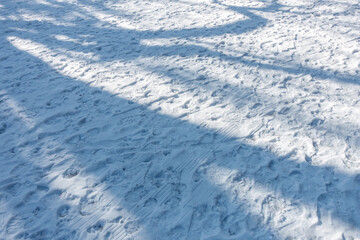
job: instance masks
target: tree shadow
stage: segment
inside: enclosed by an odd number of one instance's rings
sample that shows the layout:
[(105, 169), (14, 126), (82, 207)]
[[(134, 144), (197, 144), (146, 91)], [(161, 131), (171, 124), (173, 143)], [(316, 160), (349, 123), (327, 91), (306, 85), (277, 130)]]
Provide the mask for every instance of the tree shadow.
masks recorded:
[[(4, 169), (13, 177), (2, 182), (3, 202), (9, 203), (9, 211), (14, 211), (14, 217), (5, 223), (3, 232), (10, 235), (9, 228), (18, 222), (27, 222), (22, 233), (12, 233), (19, 238), (99, 238), (120, 239), (130, 236), (136, 236), (142, 239), (197, 239), (201, 237), (212, 236), (222, 239), (270, 239), (279, 237), (279, 232), (288, 227), (300, 233), (303, 229), (295, 222), (294, 215), (309, 216), (309, 228), (315, 232), (335, 226), (343, 230), (356, 231), (360, 228), (359, 195), (360, 176), (339, 172), (332, 168), (311, 165), (311, 159), (304, 163), (291, 156), (278, 156), (270, 151), (247, 143), (234, 134), (240, 126), (231, 126), (228, 132), (221, 132), (162, 114), (157, 110), (150, 110), (145, 106), (63, 75), (39, 59), (13, 47), (4, 37), (0, 41), (7, 55), (2, 58), (2, 86), (1, 99), (6, 126), (1, 133), (4, 150), (1, 154)], [(32, 39), (32, 33), (26, 33), (22, 37)], [(60, 32), (52, 25), (51, 34)], [(19, 32), (15, 30), (6, 34), (13, 36)], [(26, 125), (26, 116), (34, 121)], [(10, 99), (21, 108), (16, 110)], [(44, 205), (39, 207), (35, 203), (40, 200)], [(278, 215), (273, 215), (276, 209), (281, 209)], [(75, 45), (71, 44), (65, 49), (73, 49)], [(159, 46), (159, 51), (170, 51)], [(34, 216), (23, 215), (22, 211)], [(180, 50), (174, 47), (170, 52)], [(127, 31), (117, 32), (126, 35)], [(287, 219), (276, 219), (283, 216)], [(51, 44), (58, 45), (55, 40)]]
[[(223, 189), (204, 179), (196, 168), (206, 166), (214, 160), (210, 149), (217, 149), (220, 142), (227, 145), (235, 140), (228, 141), (219, 133), (152, 111), (134, 102), (117, 97), (107, 92), (57, 73), (44, 62), (14, 48), (9, 44), (5, 49), (29, 64), (22, 71), (30, 70), (32, 74), (44, 73), (49, 74), (36, 80), (33, 75), (3, 81), (1, 100), (5, 106), (3, 119), (7, 125), (2, 133), (4, 150), (1, 154), (6, 168), (6, 179), (2, 180), (3, 199), (8, 205), (8, 211), (14, 211), (13, 217), (6, 222), (2, 231), (18, 239), (27, 238), (51, 238), (68, 239), (102, 237), (122, 239), (141, 230), (141, 239), (164, 239), (169, 237), (197, 239), (201, 235), (202, 221), (214, 221), (226, 236), (241, 236), (245, 238), (260, 237), (272, 238), (271, 230), (259, 222), (248, 222), (258, 219), (242, 205), (240, 199), (232, 200)], [(25, 116), (36, 109), (37, 115), (31, 118), (33, 125), (27, 127)], [(243, 232), (247, 224), (254, 224), (252, 236)], [(12, 70), (6, 72), (6, 76), (13, 74), (19, 66), (13, 66)], [(71, 188), (71, 184), (77, 185), (78, 195)], [(208, 195), (208, 200), (197, 194), (199, 192)], [(175, 213), (180, 214), (174, 219), (168, 218)], [(23, 227), (23, 232), (15, 232), (19, 227)], [(205, 139), (209, 136), (214, 139), (209, 142)], [(36, 104), (37, 99), (47, 100)], [(22, 115), (17, 116), (19, 107)], [(183, 150), (185, 145), (190, 150)], [(25, 96), (31, 94), (31, 99)]]
[[(246, 20), (240, 20), (228, 24), (207, 28), (197, 28), (166, 30), (138, 30), (126, 29), (119, 27), (112, 23), (102, 22), (89, 10), (87, 11), (73, 4), (49, 1), (57, 4), (57, 7), (48, 11), (51, 13), (62, 12), (57, 8), (70, 9), (74, 12), (81, 13), (82, 17), (75, 17), (73, 26), (66, 26), (53, 24), (43, 21), (28, 21), (24, 24), (18, 21), (11, 23), (7, 22), (7, 25), (21, 27), (28, 30), (33, 29), (41, 29), (41, 39), (38, 32), (26, 32), (26, 36), (30, 39), (36, 38), (40, 43), (47, 45), (58, 46), (70, 50), (74, 50), (84, 53), (92, 53), (97, 56), (99, 62), (104, 62), (117, 60), (129, 61), (141, 58), (153, 57), (179, 56), (183, 58), (201, 55), (239, 63), (250, 66), (255, 66), (264, 69), (280, 71), (291, 74), (307, 74), (322, 79), (328, 79), (348, 83), (359, 84), (359, 75), (353, 75), (330, 70), (317, 69), (300, 65), (290, 65), (284, 62), (278, 65), (263, 63), (270, 60), (262, 56), (252, 56), (246, 53), (241, 53), (240, 56), (226, 54), (219, 51), (214, 51), (209, 48), (191, 44), (178, 43), (177, 39), (192, 39), (221, 36), (225, 34), (240, 35), (266, 26), (267, 20), (256, 14), (252, 13), (254, 10), (263, 12), (280, 11), (283, 6), (275, 1), (268, 6), (261, 8), (239, 7), (225, 5), (217, 1), (213, 1), (220, 6), (225, 6), (230, 10), (244, 16)], [(168, 46), (161, 45), (155, 46), (144, 45), (143, 41), (153, 39), (174, 39), (172, 45)], [(71, 41), (53, 38), (60, 33), (72, 39), (76, 39), (80, 42), (94, 42), (95, 44), (82, 45)], [(101, 3), (95, 3), (90, 1), (85, 2), (96, 9), (102, 7), (106, 7)], [(22, 8), (31, 7), (23, 3)], [(21, 32), (19, 31), (12, 31), (13, 35)], [(119, 13), (119, 17), (127, 14)], [(115, 40), (114, 36), (119, 36)], [(52, 7), (46, 6), (48, 9)]]

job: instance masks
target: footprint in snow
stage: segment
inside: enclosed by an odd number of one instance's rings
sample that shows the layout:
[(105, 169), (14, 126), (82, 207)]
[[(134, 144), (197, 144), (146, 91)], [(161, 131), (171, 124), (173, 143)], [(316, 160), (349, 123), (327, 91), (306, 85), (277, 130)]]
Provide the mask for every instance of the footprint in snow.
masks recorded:
[(105, 225), (105, 221), (104, 221), (101, 220), (97, 222), (93, 225), (87, 228), (87, 232), (90, 233), (96, 233), (94, 232), (102, 231)]
[(70, 208), (70, 206), (68, 205), (63, 205), (59, 207), (57, 211), (57, 216), (60, 218), (67, 216), (69, 212)]
[(142, 186), (138, 186), (134, 188), (133, 188), (125, 194), (125, 200), (132, 203), (137, 202), (142, 199), (143, 199), (144, 195), (145, 197), (149, 191), (143, 186), (141, 185)]
[(78, 175), (79, 171), (80, 170), (71, 167), (66, 170), (65, 171), (63, 174), (63, 178), (67, 178), (69, 179), (74, 177)]

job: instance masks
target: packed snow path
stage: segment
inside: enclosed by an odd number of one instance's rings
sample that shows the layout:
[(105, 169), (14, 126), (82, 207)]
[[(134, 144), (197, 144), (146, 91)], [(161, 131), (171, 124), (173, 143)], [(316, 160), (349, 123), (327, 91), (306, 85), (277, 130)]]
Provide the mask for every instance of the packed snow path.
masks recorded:
[(273, 1), (117, 0), (101, 1), (83, 0), (1, 0), (0, 8), (0, 239), (293, 239), (360, 239), (360, 0), (334, 1), (287, 0)]

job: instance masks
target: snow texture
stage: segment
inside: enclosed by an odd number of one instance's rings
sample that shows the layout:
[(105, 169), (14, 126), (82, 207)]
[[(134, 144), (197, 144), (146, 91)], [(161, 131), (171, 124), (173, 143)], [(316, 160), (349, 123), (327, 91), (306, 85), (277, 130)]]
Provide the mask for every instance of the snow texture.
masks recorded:
[(360, 239), (360, 0), (277, 0), (155, 0), (1, 0), (0, 8), (0, 239), (202, 239), (207, 240), (230, 239)]

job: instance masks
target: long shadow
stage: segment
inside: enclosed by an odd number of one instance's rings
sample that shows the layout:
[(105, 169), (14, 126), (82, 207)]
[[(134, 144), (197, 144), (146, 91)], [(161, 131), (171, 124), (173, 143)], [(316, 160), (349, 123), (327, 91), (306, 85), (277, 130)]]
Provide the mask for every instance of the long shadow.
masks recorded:
[[(105, 236), (108, 228), (115, 229), (116, 237), (131, 233), (141, 227), (149, 229), (144, 237), (151, 239), (159, 239), (174, 236), (190, 238), (207, 231), (217, 233), (219, 237), (270, 238), (277, 236), (276, 230), (267, 224), (275, 220), (262, 209), (269, 208), (278, 201), (288, 201), (290, 210), (309, 213), (315, 208), (318, 220), (312, 227), (327, 223), (327, 217), (356, 228), (360, 226), (357, 197), (359, 184), (359, 177), (336, 172), (331, 168), (313, 166), (306, 162), (298, 162), (290, 156), (277, 156), (267, 150), (246, 144), (239, 139), (183, 121), (151, 111), (136, 103), (120, 98), (71, 78), (54, 74), (53, 70), (44, 63), (25, 53), (12, 49), (20, 59), (31, 61), (26, 68), (30, 67), (33, 74), (43, 72), (52, 73), (52, 77), (45, 77), (35, 81), (31, 75), (22, 79), (14, 78), (3, 84), (2, 88), (7, 92), (2, 97), (8, 96), (18, 102), (27, 113), (36, 108), (38, 113), (35, 119), (35, 129), (22, 129), (23, 133), (15, 141), (16, 145), (4, 144), (7, 154), (2, 156), (20, 156), (29, 151), (36, 152), (37, 157), (27, 156), (26, 160), (34, 167), (25, 166), (30, 169), (37, 168), (35, 160), (40, 156), (49, 159), (47, 174), (64, 166), (71, 166), (62, 172), (55, 174), (54, 178), (78, 178), (90, 176), (91, 184), (85, 185), (86, 189), (103, 189), (115, 198), (114, 208), (118, 203), (134, 215), (135, 222), (130, 220), (132, 228), (112, 219), (93, 218), (85, 200), (77, 206), (68, 207), (77, 209), (77, 220), (80, 214), (84, 219), (80, 229), (72, 229), (72, 224), (59, 223), (55, 232), (50, 229), (40, 232), (47, 237), (53, 237), (55, 233), (64, 232), (72, 237), (89, 237), (103, 229), (99, 236)], [(51, 192), (55, 191), (41, 180), (34, 180), (30, 189), (44, 188)], [(46, 209), (47, 215), (62, 218), (57, 209)], [(45, 98), (47, 102), (35, 103), (37, 97)], [(33, 98), (22, 101), (25, 94), (31, 94)], [(74, 160), (65, 159), (65, 155), (74, 155)], [(28, 227), (24, 229), (31, 237), (31, 230), (36, 231)], [(246, 189), (251, 197), (244, 195), (240, 191)], [(215, 229), (205, 228), (209, 221)], [(11, 126), (1, 135), (6, 136), (7, 131), (11, 132)], [(247, 228), (251, 235), (242, 235)], [(6, 185), (5, 190), (10, 191), (12, 185)], [(44, 89), (55, 89), (47, 94)], [(26, 173), (24, 177), (21, 172), (17, 178), (26, 177)], [(7, 75), (15, 74), (10, 71)], [(24, 236), (24, 232), (17, 236)], [(32, 202), (26, 202), (31, 206)]]
[[(45, 63), (24, 52), (20, 51), (8, 44), (4, 48), (15, 57), (9, 56), (8, 61), (18, 59), (27, 62), (26, 66), (17, 65), (10, 68), (4, 65), (6, 80), (2, 81), (1, 101), (5, 106), (4, 122), (7, 126), (2, 133), (3, 150), (1, 154), (7, 178), (1, 182), (5, 201), (9, 202), (8, 211), (13, 211), (14, 215), (4, 225), (3, 232), (17, 239), (26, 238), (53, 238), (66, 239), (91, 238), (95, 236), (121, 239), (143, 228), (149, 230), (142, 234), (142, 239), (160, 239), (175, 238), (198, 239), (205, 221), (211, 222), (219, 232), (219, 236), (251, 238), (258, 237), (269, 239), (274, 236), (268, 226), (262, 224), (256, 216), (247, 209), (241, 199), (231, 199), (226, 193), (226, 189), (222, 189), (203, 177), (201, 169), (207, 166), (215, 153), (210, 149), (219, 149), (216, 154), (221, 152), (219, 144), (235, 144), (237, 149), (242, 145), (235, 140), (227, 140), (219, 133), (149, 110), (134, 102), (116, 97), (109, 93), (57, 73)], [(77, 184), (77, 177), (80, 187), (79, 191), (99, 192), (95, 199), (87, 198), (89, 194), (71, 196), (75, 199), (82, 197), (79, 204), (63, 196), (74, 194), (64, 186), (54, 187), (53, 182), (65, 184), (67, 179), (74, 180), (73, 184)], [(22, 118), (15, 113), (6, 115), (12, 108), (11, 100), (17, 102), (24, 116), (36, 109), (37, 113), (32, 128), (23, 124), (19, 130)], [(111, 204), (117, 215), (109, 217), (105, 210), (88, 208), (103, 207), (100, 198), (108, 193), (113, 197)], [(28, 69), (32, 73), (21, 78), (15, 76), (19, 66), (26, 73)], [(14, 232), (14, 221), (23, 228), (23, 232)], [(39, 79), (34, 79), (34, 75), (43, 73), (48, 74)], [(180, 213), (172, 222), (169, 215)], [(251, 235), (244, 233), (244, 229), (250, 227)], [(84, 177), (88, 183), (84, 186), (80, 186)], [(124, 212), (130, 212), (130, 216), (123, 215), (124, 220), (120, 221)], [(210, 198), (203, 199), (203, 195), (199, 195), (199, 191)], [(47, 100), (36, 104), (36, 99)], [(211, 233), (217, 230), (205, 228)], [(209, 142), (205, 138), (209, 137), (213, 139)], [(13, 125), (9, 124), (9, 120), (14, 121)], [(104, 202), (110, 205), (105, 197)]]
[[(338, 172), (331, 168), (321, 167), (298, 161), (290, 156), (278, 156), (267, 150), (246, 144), (242, 140), (220, 132), (202, 127), (150, 110), (143, 106), (60, 74), (40, 60), (15, 48), (4, 37), (1, 41), (5, 55), (2, 59), (1, 103), (8, 105), (4, 111), (5, 128), (0, 132), (4, 150), (1, 154), (4, 168), (19, 179), (28, 178), (29, 171), (9, 169), (19, 158), (30, 163), (24, 167), (38, 170), (32, 182), (19, 186), (3, 182), (4, 200), (10, 202), (24, 197), (22, 203), (30, 207), (34, 200), (26, 200), (30, 191), (22, 196), (22, 192), (29, 188), (33, 191), (44, 191), (44, 197), (55, 191), (51, 183), (58, 180), (62, 183), (79, 184), (81, 179), (87, 180), (77, 197), (66, 195), (68, 186), (58, 186), (62, 191), (54, 201), (73, 202), (58, 209), (44, 209), (46, 214), (33, 216), (31, 225), (25, 225), (23, 233), (14, 233), (17, 237), (48, 238), (61, 237), (76, 238), (107, 237), (111, 239), (141, 234), (144, 239), (190, 238), (198, 239), (200, 235), (215, 235), (219, 238), (267, 239), (278, 237), (280, 230), (270, 226), (275, 222), (283, 228), (292, 227), (294, 213), (316, 215), (312, 228), (330, 227), (330, 221), (358, 230), (360, 226), (358, 197), (359, 193), (359, 175), (355, 176)], [(7, 96), (24, 109), (21, 113), (27, 115), (34, 120), (34, 126), (23, 126), (21, 131), (10, 124), (10, 105)], [(287, 208), (289, 221), (284, 220), (282, 226), (269, 212), (274, 211), (274, 206), (283, 203)], [(112, 212), (118, 206), (117, 216), (110, 215), (101, 200), (100, 191), (114, 197), (114, 202), (108, 203)], [(46, 225), (45, 218), (55, 230), (39, 231), (40, 225)], [(23, 209), (17, 205), (12, 210), (20, 216)], [(11, 225), (10, 219), (5, 225), (3, 230), (6, 235)], [(104, 207), (100, 212), (93, 210), (93, 206)], [(122, 216), (125, 211), (130, 212), (133, 217)], [(44, 171), (52, 180), (44, 180)], [(30, 209), (34, 215), (39, 211)], [(73, 218), (82, 220), (74, 223)], [(45, 98), (47, 102), (37, 102)], [(9, 163), (6, 158), (15, 160)], [(84, 188), (89, 194), (83, 194)], [(13, 143), (7, 139), (14, 138)], [(43, 158), (44, 162), (36, 163)], [(9, 35), (18, 34), (13, 31)], [(44, 164), (48, 166), (45, 171)]]
[[(243, 56), (232, 56), (203, 47), (194, 45), (179, 44), (174, 40), (174, 45), (170, 46), (150, 46), (144, 45), (143, 40), (159, 39), (195, 39), (199, 37), (214, 37), (226, 34), (234, 34), (239, 35), (266, 26), (267, 20), (251, 12), (252, 10), (263, 11), (279, 11), (282, 6), (275, 1), (270, 5), (266, 7), (257, 9), (231, 6), (226, 6), (230, 10), (247, 17), (243, 20), (228, 24), (209, 28), (199, 28), (151, 31), (147, 30), (140, 31), (128, 29), (122, 29), (109, 23), (103, 23), (107, 28), (94, 26), (101, 22), (89, 12), (79, 8), (75, 8), (74, 4), (61, 3), (55, 2), (65, 9), (69, 8), (81, 13), (89, 19), (78, 19), (73, 26), (66, 26), (50, 24), (48, 22), (30, 21), (23, 24), (16, 21), (5, 24), (16, 27), (22, 27), (28, 30), (32, 28), (37, 29), (42, 29), (41, 37), (39, 39), (39, 33), (26, 33), (27, 37), (45, 45), (60, 46), (66, 49), (79, 51), (85, 53), (92, 53), (99, 57), (99, 62), (113, 61), (117, 59), (128, 61), (144, 57), (155, 57), (174, 56), (187, 57), (200, 55), (218, 58), (226, 61), (237, 62), (246, 65), (259, 67), (263, 69), (277, 70), (293, 74), (306, 74), (323, 79), (328, 79), (348, 83), (359, 84), (359, 76), (350, 74), (331, 71), (327, 71), (298, 65), (292, 65), (284, 64), (278, 65), (262, 63), (260, 60), (265, 61), (269, 59), (259, 56), (244, 55), (253, 59), (249, 60)], [(97, 45), (90, 45), (84, 46), (80, 44), (69, 41), (59, 40), (53, 37), (58, 34), (64, 34), (71, 38), (80, 40), (82, 42), (88, 42), (95, 41)], [(16, 35), (21, 31), (12, 31), (11, 35)], [(77, 24), (90, 25), (91, 27), (83, 27)], [(23, 4), (22, 8), (34, 7)], [(97, 6), (92, 2), (87, 1), (87, 4)], [(59, 11), (56, 7), (53, 11)], [(114, 36), (119, 36), (115, 40)]]

